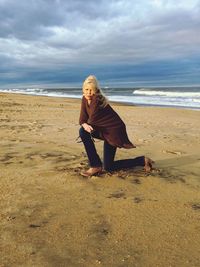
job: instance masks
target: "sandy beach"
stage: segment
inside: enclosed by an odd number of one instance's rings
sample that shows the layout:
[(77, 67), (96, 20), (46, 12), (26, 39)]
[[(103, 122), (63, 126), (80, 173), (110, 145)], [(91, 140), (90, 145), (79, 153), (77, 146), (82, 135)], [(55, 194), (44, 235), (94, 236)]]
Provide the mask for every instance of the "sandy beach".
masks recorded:
[[(118, 149), (116, 159), (130, 158), (145, 155), (156, 161), (155, 169), (149, 174), (138, 168), (111, 173), (104, 173), (100, 176), (87, 179), (80, 176), (80, 171), (89, 167), (82, 143), (76, 143), (79, 127), (78, 123), (80, 106), (80, 100), (0, 93), (0, 185), (0, 267), (10, 267), (14, 266), (25, 267), (94, 267), (98, 266), (111, 267), (195, 267), (200, 266), (200, 132), (200, 111), (171, 108), (128, 106), (120, 104), (111, 104), (126, 123), (130, 140), (138, 147), (130, 150)], [(100, 155), (102, 155), (102, 141), (96, 142)]]

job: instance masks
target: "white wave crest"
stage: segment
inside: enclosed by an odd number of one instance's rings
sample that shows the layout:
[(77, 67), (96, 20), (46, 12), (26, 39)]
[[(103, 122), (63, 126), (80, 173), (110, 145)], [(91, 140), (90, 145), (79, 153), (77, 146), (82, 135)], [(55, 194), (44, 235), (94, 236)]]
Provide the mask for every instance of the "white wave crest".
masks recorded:
[(192, 99), (193, 102), (200, 103), (200, 99)]
[(166, 91), (152, 90), (141, 89), (133, 91), (134, 96), (135, 95), (139, 95), (156, 96), (160, 96), (177, 97), (183, 97), (200, 98), (200, 92), (178, 92)]

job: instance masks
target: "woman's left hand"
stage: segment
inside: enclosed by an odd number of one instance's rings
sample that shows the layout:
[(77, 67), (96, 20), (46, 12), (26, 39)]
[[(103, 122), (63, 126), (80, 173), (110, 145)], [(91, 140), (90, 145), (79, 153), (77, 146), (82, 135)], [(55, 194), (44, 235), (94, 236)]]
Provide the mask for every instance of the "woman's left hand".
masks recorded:
[(82, 126), (84, 129), (86, 131), (90, 133), (93, 131), (93, 127), (90, 125), (86, 123), (83, 123)]

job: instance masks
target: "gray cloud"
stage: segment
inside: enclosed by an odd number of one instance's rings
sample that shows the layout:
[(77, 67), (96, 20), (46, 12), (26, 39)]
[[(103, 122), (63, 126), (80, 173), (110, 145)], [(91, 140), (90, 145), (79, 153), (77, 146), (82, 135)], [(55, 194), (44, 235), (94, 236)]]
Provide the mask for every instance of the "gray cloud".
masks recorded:
[(31, 0), (27, 1), (23, 0), (19, 1), (9, 0), (0, 2), (0, 19), (1, 23), (0, 30), (1, 37), (13, 37), (24, 40), (38, 39), (43, 36), (47, 36), (52, 33), (48, 28), (61, 26), (68, 29), (73, 30), (78, 27), (82, 27), (82, 21), (92, 21), (100, 20), (114, 16), (112, 9), (114, 3), (119, 1), (111, 1), (108, 3), (104, 0), (98, 1), (98, 5), (94, 0), (81, 1), (83, 0), (70, 0), (66, 1), (62, 0), (57, 1), (55, 0)]
[(58, 70), (72, 66), (109, 65), (118, 64), (137, 65), (155, 61), (193, 58), (200, 55), (200, 1), (191, 0), (190, 6), (186, 0), (171, 1), (159, 0), (137, 0), (133, 1), (129, 0), (98, 1), (90, 0), (70, 0), (66, 1), (62, 0), (30, 0), (28, 1), (0, 0), (0, 56), (7, 68), (7, 75), (3, 76), (8, 78), (10, 69), (10, 73), (14, 73), (14, 67), (21, 70), (28, 69), (45, 71)]

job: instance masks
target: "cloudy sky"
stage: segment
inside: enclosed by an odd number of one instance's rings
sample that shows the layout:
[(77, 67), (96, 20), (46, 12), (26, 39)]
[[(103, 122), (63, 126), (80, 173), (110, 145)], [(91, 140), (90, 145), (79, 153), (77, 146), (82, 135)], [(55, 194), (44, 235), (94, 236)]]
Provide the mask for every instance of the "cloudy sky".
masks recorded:
[(93, 0), (0, 0), (0, 87), (39, 86), (61, 86), (80, 85), (85, 77), (90, 74), (95, 74), (100, 81), (106, 85), (146, 86), (151, 85), (200, 85), (200, 0)]

